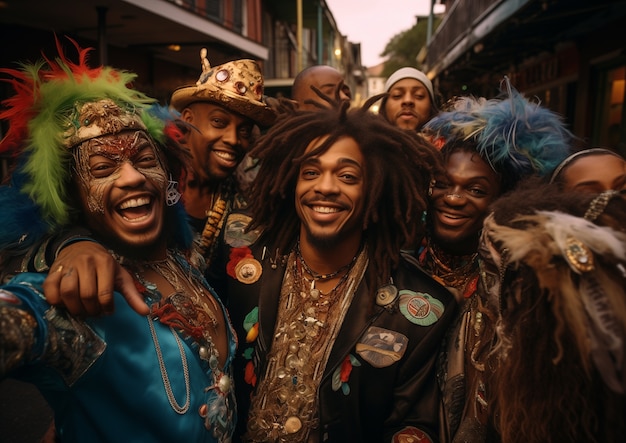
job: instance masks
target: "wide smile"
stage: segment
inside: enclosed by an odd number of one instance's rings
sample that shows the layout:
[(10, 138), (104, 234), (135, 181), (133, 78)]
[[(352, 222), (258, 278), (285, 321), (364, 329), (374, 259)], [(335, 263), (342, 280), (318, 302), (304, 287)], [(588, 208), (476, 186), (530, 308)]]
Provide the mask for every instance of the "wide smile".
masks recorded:
[(439, 224), (451, 227), (457, 227), (465, 224), (471, 218), (466, 215), (442, 210), (435, 210), (436, 218)]
[(340, 211), (340, 209), (336, 207), (332, 207), (319, 205), (313, 205), (315, 206), (311, 206), (311, 208), (314, 212), (326, 214), (331, 213), (335, 213)]
[(335, 204), (331, 204), (324, 202), (312, 202), (305, 205), (309, 210), (311, 220), (319, 224), (329, 224), (335, 222), (339, 218), (341, 213), (346, 209), (340, 205)]
[(222, 167), (227, 168), (232, 168), (236, 167), (239, 163), (240, 157), (237, 153), (230, 150), (220, 150), (214, 149), (213, 152), (215, 156), (218, 160)]
[(150, 195), (143, 195), (125, 199), (115, 207), (115, 211), (120, 217), (126, 225), (135, 229), (141, 229), (150, 224), (156, 215), (155, 212), (154, 197)]

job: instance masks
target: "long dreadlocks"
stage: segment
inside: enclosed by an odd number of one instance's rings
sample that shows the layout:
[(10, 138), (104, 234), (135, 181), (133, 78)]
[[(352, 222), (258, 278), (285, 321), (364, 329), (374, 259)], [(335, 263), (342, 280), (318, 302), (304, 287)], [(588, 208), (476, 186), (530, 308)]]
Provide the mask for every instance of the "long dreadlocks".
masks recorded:
[[(392, 269), (398, 265), (401, 249), (423, 234), (422, 216), (427, 204), (425, 199), (431, 177), (443, 169), (439, 154), (429, 143), (414, 134), (397, 129), (369, 111), (369, 106), (381, 97), (373, 97), (360, 108), (348, 110), (349, 103), (326, 98), (333, 108), (322, 111), (300, 111), (293, 109), (282, 117), (259, 141), (249, 154), (261, 161), (259, 172), (251, 188), (249, 199), (254, 228), (259, 227), (264, 230), (264, 237), (284, 253), (290, 250), (298, 236), (300, 223), (295, 207), (295, 190), (300, 166), (306, 159), (323, 154), (341, 137), (352, 137), (360, 147), (364, 158), (366, 204), (363, 223), (369, 254), (372, 284), (388, 281)], [(318, 148), (304, 154), (311, 141), (325, 136), (329, 136)]]
[[(490, 292), (486, 300), (495, 322), (492, 329), (496, 344), (490, 351), (488, 388), (494, 424), (505, 442), (596, 442), (621, 441), (626, 430), (622, 415), (626, 404), (626, 232), (623, 221), (626, 216), (626, 194), (611, 190), (598, 196), (563, 192), (552, 186), (541, 186), (531, 181), (523, 188), (495, 202), (493, 217), (486, 221), (484, 231), (493, 255), (501, 254), (500, 271), (502, 276), (498, 291)], [(528, 349), (533, 349), (533, 357), (529, 357)], [(485, 343), (493, 343), (486, 336)]]

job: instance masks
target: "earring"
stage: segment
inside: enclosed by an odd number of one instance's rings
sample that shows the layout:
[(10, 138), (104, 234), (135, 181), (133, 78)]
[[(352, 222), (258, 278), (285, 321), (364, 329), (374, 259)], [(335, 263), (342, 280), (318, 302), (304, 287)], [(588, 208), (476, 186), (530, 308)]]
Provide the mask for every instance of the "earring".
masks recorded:
[(435, 179), (431, 180), (429, 186), (428, 191), (428, 195), (430, 198), (433, 194), (433, 188), (435, 184)]
[(166, 193), (166, 202), (168, 206), (173, 206), (181, 199), (181, 194), (178, 190), (178, 182), (172, 180), (172, 176), (170, 175), (168, 185)]

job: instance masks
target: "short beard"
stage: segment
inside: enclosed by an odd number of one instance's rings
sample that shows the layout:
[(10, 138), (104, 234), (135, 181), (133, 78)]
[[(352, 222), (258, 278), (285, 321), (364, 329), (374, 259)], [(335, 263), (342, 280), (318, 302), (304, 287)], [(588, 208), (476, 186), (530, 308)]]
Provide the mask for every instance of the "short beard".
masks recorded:
[(315, 235), (307, 228), (305, 228), (305, 235), (307, 243), (314, 247), (315, 249), (324, 250), (330, 249), (335, 247), (339, 242), (339, 235), (335, 235), (321, 236)]

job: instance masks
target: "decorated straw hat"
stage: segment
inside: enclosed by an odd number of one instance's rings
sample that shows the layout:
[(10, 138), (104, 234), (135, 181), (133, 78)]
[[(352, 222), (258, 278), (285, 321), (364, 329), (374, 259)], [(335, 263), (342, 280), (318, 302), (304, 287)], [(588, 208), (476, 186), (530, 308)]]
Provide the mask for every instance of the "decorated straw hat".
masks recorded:
[(207, 58), (207, 51), (204, 47), (201, 51), (202, 74), (195, 85), (183, 86), (174, 91), (171, 98), (171, 106), (180, 111), (194, 102), (212, 102), (251, 119), (261, 126), (269, 126), (275, 121), (275, 114), (271, 107), (264, 102), (263, 95), (264, 84), (259, 65), (254, 60), (246, 59), (232, 61), (212, 68)]

